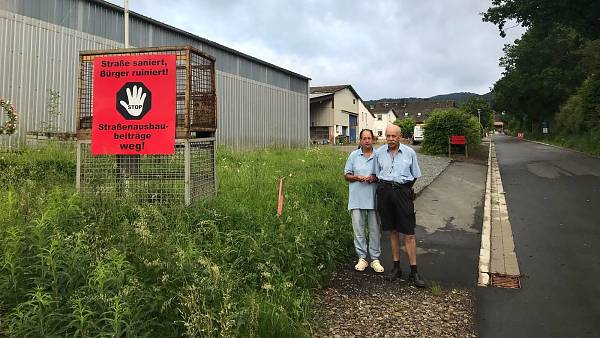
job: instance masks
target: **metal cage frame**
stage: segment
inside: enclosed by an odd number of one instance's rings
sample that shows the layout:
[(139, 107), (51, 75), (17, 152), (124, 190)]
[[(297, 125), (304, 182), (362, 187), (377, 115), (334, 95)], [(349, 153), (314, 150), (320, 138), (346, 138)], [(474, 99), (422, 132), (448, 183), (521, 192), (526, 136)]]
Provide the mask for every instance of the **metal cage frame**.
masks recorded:
[[(84, 195), (106, 193), (122, 196), (130, 196), (141, 202), (156, 203), (184, 203), (188, 205), (197, 199), (216, 194), (216, 146), (217, 108), (215, 74), (215, 58), (188, 46), (140, 48), (80, 51), (80, 72), (78, 88), (77, 115), (77, 155), (76, 186), (78, 191)], [(91, 136), (93, 116), (93, 62), (96, 57), (105, 56), (166, 54), (176, 54), (176, 112), (175, 151), (173, 155), (107, 155), (91, 156)]]

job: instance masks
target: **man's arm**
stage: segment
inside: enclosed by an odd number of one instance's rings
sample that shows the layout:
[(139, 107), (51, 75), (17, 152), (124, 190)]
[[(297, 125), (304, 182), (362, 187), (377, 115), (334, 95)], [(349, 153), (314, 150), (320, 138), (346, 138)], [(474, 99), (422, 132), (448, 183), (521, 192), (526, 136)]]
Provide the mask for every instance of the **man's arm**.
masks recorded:
[(351, 182), (365, 182), (365, 176), (354, 175), (352, 174), (346, 173), (348, 174), (344, 174), (344, 177), (346, 181)]

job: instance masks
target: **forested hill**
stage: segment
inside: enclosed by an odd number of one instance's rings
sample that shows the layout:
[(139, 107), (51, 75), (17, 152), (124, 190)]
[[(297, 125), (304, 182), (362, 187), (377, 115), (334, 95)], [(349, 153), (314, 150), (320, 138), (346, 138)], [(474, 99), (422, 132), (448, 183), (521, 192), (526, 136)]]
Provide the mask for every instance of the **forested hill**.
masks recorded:
[(382, 102), (386, 102), (391, 103), (396, 102), (400, 102), (404, 100), (437, 100), (435, 101), (451, 100), (455, 101), (459, 104), (465, 102), (470, 98), (474, 96), (478, 96), (489, 102), (493, 99), (493, 95), (491, 92), (481, 95), (475, 93), (465, 92), (459, 92), (455, 93), (451, 93), (447, 94), (437, 95), (427, 98), (418, 98), (414, 97), (406, 98), (384, 98), (375, 100), (371, 100), (364, 102), (367, 104), (372, 104)]
[(452, 100), (461, 103), (466, 101), (470, 98), (474, 96), (478, 96), (489, 102), (492, 100), (493, 96), (492, 92), (487, 93), (482, 95), (477, 94), (468, 92), (460, 92), (456, 93), (445, 94), (433, 96), (428, 99), (433, 100), (439, 100), (437, 101), (446, 100)]

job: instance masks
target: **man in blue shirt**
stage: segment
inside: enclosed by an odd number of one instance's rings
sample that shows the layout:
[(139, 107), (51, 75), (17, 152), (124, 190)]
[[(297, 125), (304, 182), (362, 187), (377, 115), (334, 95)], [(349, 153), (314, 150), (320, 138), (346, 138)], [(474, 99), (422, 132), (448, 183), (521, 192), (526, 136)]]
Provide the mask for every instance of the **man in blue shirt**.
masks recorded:
[(408, 278), (418, 287), (425, 287), (425, 282), (419, 275), (417, 270), (415, 228), (416, 224), (414, 206), (414, 193), (413, 186), (417, 178), (421, 176), (415, 151), (411, 148), (400, 143), (400, 128), (392, 124), (387, 127), (385, 132), (387, 144), (376, 150), (376, 157), (375, 170), (378, 180), (376, 195), (377, 210), (379, 214), (383, 230), (389, 231), (390, 242), (394, 264), (392, 271), (386, 276), (388, 280), (402, 279), (402, 272), (400, 266), (400, 234), (404, 234), (404, 242), (408, 256), (411, 270)]
[(366, 259), (367, 255), (367, 249), (365, 231), (365, 221), (368, 221), (369, 231), (369, 243), (368, 250), (371, 261), (370, 265), (376, 273), (381, 273), (385, 271), (379, 260), (380, 252), (380, 239), (381, 233), (375, 210), (375, 190), (376, 186), (375, 167), (375, 162), (372, 145), (373, 137), (372, 131), (364, 128), (360, 133), (360, 147), (349, 155), (344, 171), (344, 177), (349, 183), (349, 196), (348, 209), (351, 214), (354, 237), (354, 243), (356, 252), (358, 256), (358, 261), (355, 266), (355, 270), (360, 271), (364, 271), (369, 265)]

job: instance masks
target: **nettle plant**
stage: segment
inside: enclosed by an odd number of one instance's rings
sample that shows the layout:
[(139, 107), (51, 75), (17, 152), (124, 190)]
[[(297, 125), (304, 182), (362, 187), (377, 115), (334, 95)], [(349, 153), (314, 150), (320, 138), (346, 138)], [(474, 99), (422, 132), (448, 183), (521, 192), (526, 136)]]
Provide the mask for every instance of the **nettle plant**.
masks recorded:
[(0, 126), (0, 135), (4, 134), (9, 135), (13, 134), (16, 130), (17, 124), (17, 115), (16, 111), (14, 107), (8, 100), (0, 99), (0, 107), (5, 110), (8, 115), (8, 120), (3, 124), (5, 125)]

